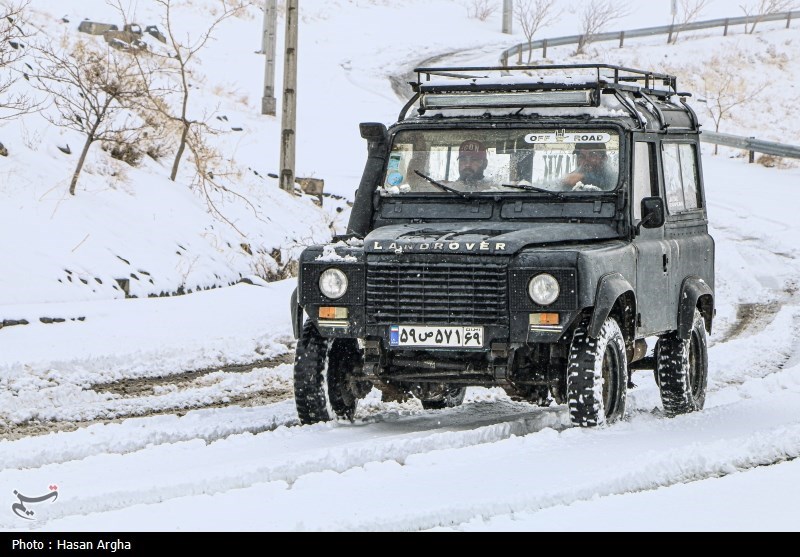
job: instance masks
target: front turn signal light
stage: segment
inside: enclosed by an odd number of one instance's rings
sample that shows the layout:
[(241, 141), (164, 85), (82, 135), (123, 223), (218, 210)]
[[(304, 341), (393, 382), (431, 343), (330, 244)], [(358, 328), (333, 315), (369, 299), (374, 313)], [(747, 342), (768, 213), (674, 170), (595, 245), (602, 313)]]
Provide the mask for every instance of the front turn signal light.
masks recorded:
[(319, 319), (347, 319), (349, 315), (348, 308), (340, 307), (319, 307)]

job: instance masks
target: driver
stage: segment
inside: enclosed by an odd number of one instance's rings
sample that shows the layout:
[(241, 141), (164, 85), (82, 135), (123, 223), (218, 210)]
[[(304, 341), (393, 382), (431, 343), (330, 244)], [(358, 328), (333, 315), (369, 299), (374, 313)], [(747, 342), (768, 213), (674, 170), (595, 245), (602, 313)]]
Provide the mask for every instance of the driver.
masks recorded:
[(470, 186), (482, 186), (487, 185), (487, 181), (483, 175), (488, 165), (488, 161), (486, 148), (484, 144), (477, 140), (467, 140), (460, 145), (458, 158), (459, 180), (455, 183)]

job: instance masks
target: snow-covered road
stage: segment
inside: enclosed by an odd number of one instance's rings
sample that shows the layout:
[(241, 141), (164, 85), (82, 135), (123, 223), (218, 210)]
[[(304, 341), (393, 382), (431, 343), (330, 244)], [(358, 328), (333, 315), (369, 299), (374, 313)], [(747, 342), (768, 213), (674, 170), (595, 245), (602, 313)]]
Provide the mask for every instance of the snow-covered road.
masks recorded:
[[(376, 390), (359, 405), (355, 421), (299, 427), (292, 394), (293, 340), (287, 303), (295, 281), (233, 287), (167, 298), (2, 306), (2, 319), (30, 323), (2, 327), (0, 337), (0, 527), (5, 531), (490, 530), (800, 530), (796, 502), (800, 496), (800, 272), (800, 228), (797, 223), (799, 170), (770, 169), (723, 157), (703, 157), (711, 228), (717, 244), (717, 316), (710, 341), (708, 394), (705, 411), (669, 420), (663, 417), (657, 388), (650, 372), (635, 373), (625, 420), (608, 428), (573, 429), (563, 405), (544, 409), (512, 401), (499, 390), (470, 389), (463, 407), (425, 412), (418, 402), (381, 403)], [(338, 0), (305, 7), (301, 72), (299, 173), (325, 177), (330, 192), (350, 196), (361, 172), (352, 162), (366, 153), (354, 121), (387, 121), (397, 115), (403, 79), (390, 80), (393, 72), (455, 52), (447, 64), (495, 64), (499, 51), (519, 41), (477, 21), (455, 18), (451, 1), (353, 2)], [(710, 52), (733, 49), (714, 35), (693, 43), (686, 35), (666, 52), (661, 37), (633, 48), (597, 47), (597, 59), (629, 66), (652, 65), (666, 58), (707, 60)], [(790, 76), (771, 102), (760, 103), (763, 130), (734, 121), (734, 132), (796, 137), (795, 82)], [(796, 29), (732, 36), (744, 51), (762, 52), (794, 77)], [(254, 168), (278, 152), (256, 135), (239, 147)], [(14, 514), (15, 492), (34, 499), (52, 492), (59, 497), (28, 504), (28, 518)], [(663, 24), (649, 4), (625, 28)], [(261, 93), (261, 73), (245, 72), (234, 88)], [(574, 33), (574, 22), (562, 17), (550, 36)], [(233, 67), (230, 54), (221, 51), (208, 68)], [(38, 1), (60, 22), (62, 1)], [(749, 76), (763, 78), (760, 63), (747, 57)], [(568, 49), (551, 49), (552, 61), (569, 61)], [(9, 266), (9, 272), (33, 281), (29, 268)], [(720, 3), (709, 17), (730, 15)]]
[[(244, 286), (165, 300), (122, 301), (82, 305), (85, 321), (11, 328), (0, 334), (0, 350), (6, 354), (0, 413), (8, 439), (0, 443), (0, 492), (8, 495), (0, 520), (2, 529), (89, 530), (510, 529), (675, 529), (798, 528), (789, 520), (772, 521), (797, 495), (798, 466), (790, 460), (800, 456), (800, 307), (796, 295), (800, 252), (790, 199), (800, 171), (768, 169), (708, 156), (705, 169), (710, 212), (717, 249), (719, 311), (711, 339), (709, 394), (705, 412), (669, 420), (661, 415), (657, 389), (649, 373), (637, 373), (626, 420), (614, 426), (595, 430), (571, 429), (564, 406), (542, 409), (508, 400), (501, 392), (474, 388), (461, 408), (427, 413), (416, 403), (380, 403), (375, 392), (360, 407), (355, 421), (298, 427), (291, 394), (291, 366), (279, 360), (291, 347), (286, 299), (292, 283)], [(59, 498), (35, 506), (35, 521), (24, 521), (10, 511), (14, 490), (30, 496), (43, 495), (50, 485), (58, 485)], [(729, 489), (742, 489), (746, 505), (726, 505), (727, 521), (708, 515), (705, 499), (730, 498)], [(248, 352), (265, 360), (263, 367), (209, 371), (246, 362)], [(633, 517), (607, 514), (628, 504), (644, 510)], [(169, 378), (169, 374), (188, 368), (206, 372)], [(81, 336), (94, 337), (93, 348), (82, 349)], [(19, 308), (34, 319), (37, 307)], [(31, 342), (41, 345), (37, 356), (32, 358)], [(97, 354), (98, 337), (109, 350)], [(752, 504), (771, 509), (754, 515)]]

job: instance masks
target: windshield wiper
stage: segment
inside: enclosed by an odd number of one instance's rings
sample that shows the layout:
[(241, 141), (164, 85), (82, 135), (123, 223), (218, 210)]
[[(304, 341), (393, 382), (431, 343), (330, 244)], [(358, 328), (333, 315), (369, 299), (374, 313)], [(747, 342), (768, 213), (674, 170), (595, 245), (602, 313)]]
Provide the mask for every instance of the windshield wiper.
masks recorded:
[(560, 193), (531, 185), (515, 184), (503, 184), (502, 187), (513, 188), (528, 191), (532, 191), (547, 194), (557, 198), (557, 199), (564, 200), (565, 196)]
[(418, 170), (414, 170), (415, 174), (416, 174), (430, 183), (440, 188), (445, 191), (456, 194), (460, 196), (465, 199), (470, 199), (474, 198), (470, 194), (451, 187), (443, 184), (422, 173)]

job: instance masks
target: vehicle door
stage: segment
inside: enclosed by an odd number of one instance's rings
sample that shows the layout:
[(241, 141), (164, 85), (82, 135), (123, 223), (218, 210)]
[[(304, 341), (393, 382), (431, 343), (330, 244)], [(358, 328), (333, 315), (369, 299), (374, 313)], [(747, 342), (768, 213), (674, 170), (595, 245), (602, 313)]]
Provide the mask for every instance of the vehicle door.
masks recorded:
[[(637, 327), (640, 336), (647, 336), (674, 329), (676, 325), (677, 306), (675, 297), (666, 295), (670, 289), (670, 265), (672, 258), (671, 245), (665, 238), (665, 227), (649, 228), (642, 227), (633, 241), (636, 252), (636, 273)], [(633, 226), (638, 225), (641, 221), (641, 200), (653, 196), (663, 196), (658, 161), (658, 142), (656, 136), (642, 134), (634, 136), (633, 151), (633, 191), (631, 207)]]
[(680, 300), (681, 287), (687, 277), (697, 277), (703, 280), (713, 289), (714, 281), (713, 269), (714, 255), (714, 242), (708, 232), (708, 224), (702, 178), (702, 171), (698, 154), (699, 148), (697, 134), (665, 138), (660, 147), (663, 161), (663, 177), (666, 193), (667, 216), (664, 231), (665, 239), (669, 241), (674, 256), (671, 262), (670, 291), (673, 299)]

